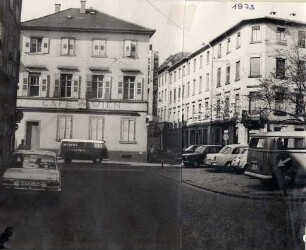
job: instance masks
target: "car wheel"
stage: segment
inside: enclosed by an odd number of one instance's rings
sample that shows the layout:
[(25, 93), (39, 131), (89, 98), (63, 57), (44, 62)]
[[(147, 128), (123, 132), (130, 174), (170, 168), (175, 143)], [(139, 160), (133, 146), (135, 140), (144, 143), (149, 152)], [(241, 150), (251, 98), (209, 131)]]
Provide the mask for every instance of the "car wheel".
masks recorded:
[(228, 162), (223, 166), (224, 171), (225, 170), (231, 171), (232, 169), (231, 164), (232, 163)]

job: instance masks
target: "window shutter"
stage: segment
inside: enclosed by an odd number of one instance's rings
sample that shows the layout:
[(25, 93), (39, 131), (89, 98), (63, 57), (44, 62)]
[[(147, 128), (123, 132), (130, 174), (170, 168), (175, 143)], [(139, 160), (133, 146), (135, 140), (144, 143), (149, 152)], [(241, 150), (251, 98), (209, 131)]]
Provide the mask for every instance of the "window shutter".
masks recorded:
[(28, 72), (24, 72), (22, 76), (22, 96), (28, 96), (28, 82), (29, 74)]
[(23, 47), (24, 53), (30, 53), (30, 38), (25, 36), (23, 38)]
[(74, 75), (73, 78), (73, 92), (72, 97), (77, 98), (79, 98), (79, 90), (80, 80), (80, 76), (78, 75)]
[(142, 77), (140, 76), (136, 76), (136, 100), (142, 100)]
[(123, 76), (121, 75), (119, 76), (118, 77), (118, 99), (121, 100), (123, 99)]
[(100, 55), (106, 55), (106, 40), (100, 40)]
[(135, 120), (129, 120), (129, 134), (128, 132), (129, 136), (129, 140), (130, 142), (134, 142), (135, 140)]
[(58, 128), (57, 139), (59, 139), (60, 140), (65, 138), (65, 117), (61, 116), (59, 116), (58, 119)]
[(105, 85), (104, 94), (105, 92), (104, 96), (104, 99), (111, 99), (111, 76), (109, 75), (105, 75), (104, 78), (104, 87)]
[(67, 39), (62, 39), (62, 45), (61, 54), (64, 55), (68, 55), (69, 47), (68, 49), (69, 43), (68, 45), (69, 40)]
[(73, 138), (72, 137), (72, 117), (70, 116), (68, 117), (66, 117), (66, 126), (65, 137), (69, 139)]
[(90, 74), (86, 76), (86, 82), (87, 80), (86, 87), (86, 99), (91, 99), (92, 97), (92, 75)]
[(97, 120), (97, 139), (99, 140), (103, 140), (103, 132), (104, 122), (103, 118), (97, 118), (98, 122)]
[(40, 78), (39, 79), (39, 84), (41, 92), (39, 93), (41, 93), (40, 96), (43, 97), (47, 97), (47, 90), (48, 92), (47, 85), (47, 79), (48, 75), (46, 73), (42, 73)]
[(43, 38), (42, 41), (42, 52), (46, 54), (50, 53), (49, 52), (49, 38)]
[(124, 57), (130, 57), (131, 55), (131, 42), (130, 40), (126, 40), (125, 42), (124, 40)]
[(98, 56), (99, 54), (99, 40), (95, 39), (94, 41), (93, 39), (92, 55), (94, 56)]
[(55, 80), (54, 93), (53, 97), (59, 97), (60, 95), (60, 74), (55, 74)]
[(124, 119), (122, 120), (121, 137), (121, 141), (128, 141), (128, 131), (129, 121), (128, 119)]

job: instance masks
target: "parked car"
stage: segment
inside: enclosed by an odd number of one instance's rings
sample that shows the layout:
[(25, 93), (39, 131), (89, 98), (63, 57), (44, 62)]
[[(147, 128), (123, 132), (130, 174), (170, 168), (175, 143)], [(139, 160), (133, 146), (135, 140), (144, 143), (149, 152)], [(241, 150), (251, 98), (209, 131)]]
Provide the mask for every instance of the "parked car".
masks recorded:
[(182, 150), (182, 154), (192, 153), (196, 151), (195, 150), (200, 146), (196, 144), (192, 145), (188, 146), (190, 147), (185, 148)]
[(211, 167), (212, 166), (218, 169), (226, 169), (230, 168), (232, 160), (234, 160), (237, 156), (237, 155), (241, 153), (242, 150), (248, 147), (248, 145), (246, 144), (229, 144), (231, 145), (224, 146), (220, 152), (216, 154), (210, 155), (210, 159), (212, 159), (211, 163)]
[(231, 163), (231, 167), (232, 169), (237, 170), (243, 172), (245, 171), (247, 164), (247, 156), (248, 148), (244, 148), (241, 152)]
[(26, 151), (22, 150), (14, 153), (12, 162), (10, 167), (4, 172), (2, 181), (2, 185), (4, 188), (15, 189), (36, 190), (57, 191), (61, 191), (61, 175), (57, 165), (57, 160), (55, 152), (37, 150), (33, 151)]
[(108, 151), (104, 141), (91, 140), (73, 139), (64, 139), (61, 141), (60, 150), (60, 155), (64, 160), (65, 163), (69, 163), (73, 160), (77, 159), (82, 160), (92, 160), (94, 164), (95, 162), (101, 163), (103, 159), (108, 158)]
[(299, 177), (304, 178), (306, 174), (306, 131), (292, 131), (290, 132), (282, 131), (278, 132), (259, 133), (251, 136), (249, 146), (247, 161), (248, 161), (247, 168), (245, 172), (246, 175), (259, 179), (264, 186), (270, 187), (274, 187), (278, 186), (284, 188), (286, 184), (292, 182)]
[(182, 164), (186, 167), (197, 167), (204, 164), (204, 159), (205, 159), (207, 154), (211, 153), (215, 153), (219, 152), (222, 148), (222, 146), (220, 145), (201, 145), (196, 149), (194, 153), (183, 154), (182, 157)]

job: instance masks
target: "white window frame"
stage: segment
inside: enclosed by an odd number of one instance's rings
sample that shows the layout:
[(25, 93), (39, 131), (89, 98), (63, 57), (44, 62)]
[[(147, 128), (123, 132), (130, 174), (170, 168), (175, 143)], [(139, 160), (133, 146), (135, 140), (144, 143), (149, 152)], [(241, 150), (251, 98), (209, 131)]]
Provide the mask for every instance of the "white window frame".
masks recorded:
[(106, 52), (106, 39), (93, 39), (92, 42), (92, 57), (106, 57), (107, 53)]
[(261, 42), (261, 26), (259, 25), (254, 25), (256, 26), (252, 26), (251, 29), (251, 42), (254, 43)]

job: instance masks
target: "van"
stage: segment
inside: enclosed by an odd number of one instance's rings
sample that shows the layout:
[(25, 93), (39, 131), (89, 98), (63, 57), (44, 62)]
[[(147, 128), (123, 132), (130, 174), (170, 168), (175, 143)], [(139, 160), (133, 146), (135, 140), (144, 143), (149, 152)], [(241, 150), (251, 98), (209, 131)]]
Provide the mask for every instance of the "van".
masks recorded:
[(101, 163), (103, 159), (108, 158), (108, 153), (107, 148), (104, 142), (104, 141), (91, 140), (71, 139), (64, 139), (61, 141), (60, 148), (60, 155), (64, 160), (65, 163), (71, 163), (72, 160), (77, 160), (75, 159), (84, 160), (92, 160), (94, 164), (95, 163)]
[(306, 135), (306, 131), (290, 131), (292, 132), (283, 131), (281, 132), (272, 132), (253, 134), (250, 138), (246, 169), (245, 174), (248, 176), (254, 177), (260, 180), (263, 185), (270, 187), (278, 185), (282, 187), (289, 182), (293, 182), (298, 177), (304, 177), (306, 172), (306, 146), (305, 141)]

